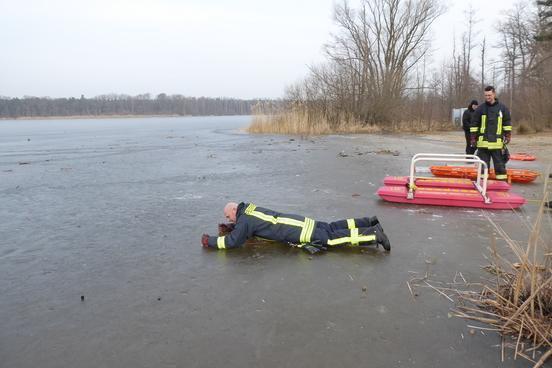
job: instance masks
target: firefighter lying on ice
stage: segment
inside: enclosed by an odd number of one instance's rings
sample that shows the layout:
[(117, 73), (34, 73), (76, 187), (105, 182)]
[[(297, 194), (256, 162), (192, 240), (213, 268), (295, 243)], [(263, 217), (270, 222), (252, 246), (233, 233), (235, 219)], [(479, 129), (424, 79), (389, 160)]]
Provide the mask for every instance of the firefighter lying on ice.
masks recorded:
[(295, 245), (312, 253), (332, 247), (345, 245), (358, 246), (381, 245), (386, 251), (390, 251), (390, 243), (379, 222), (377, 217), (349, 219), (328, 223), (293, 214), (283, 214), (266, 208), (258, 207), (251, 203), (238, 203), (230, 202), (224, 207), (224, 214), (231, 224), (227, 225), (223, 224), (219, 225), (219, 231), (222, 235), (217, 237), (203, 234), (201, 241), (204, 248), (226, 249), (238, 247), (243, 245), (247, 239), (254, 237), (270, 240), (278, 241)]

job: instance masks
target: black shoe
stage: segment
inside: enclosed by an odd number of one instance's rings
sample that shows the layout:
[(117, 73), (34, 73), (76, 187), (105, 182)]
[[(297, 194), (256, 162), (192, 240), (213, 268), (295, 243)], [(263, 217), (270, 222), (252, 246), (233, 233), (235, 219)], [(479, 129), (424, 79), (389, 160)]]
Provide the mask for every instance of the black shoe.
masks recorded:
[(383, 247), (386, 251), (390, 251), (391, 247), (389, 239), (383, 231), (383, 229), (379, 223), (375, 226), (375, 231), (376, 239), (377, 243)]
[(366, 218), (364, 219), (367, 219), (369, 221), (370, 227), (378, 226), (383, 233), (385, 233), (383, 228), (379, 220), (376, 216), (372, 216), (374, 217)]

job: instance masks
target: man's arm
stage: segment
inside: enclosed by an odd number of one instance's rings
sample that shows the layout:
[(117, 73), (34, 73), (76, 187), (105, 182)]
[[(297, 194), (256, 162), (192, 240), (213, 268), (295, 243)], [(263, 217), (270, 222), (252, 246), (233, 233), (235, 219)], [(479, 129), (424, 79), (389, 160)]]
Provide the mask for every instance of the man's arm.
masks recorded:
[(503, 141), (504, 139), (504, 143), (509, 144), (512, 139), (512, 119), (510, 115), (510, 111), (505, 105), (503, 110), (504, 110), (502, 118), (502, 131), (503, 131), (502, 135), (504, 136)]
[(226, 249), (238, 247), (242, 246), (248, 238), (248, 227), (247, 223), (243, 222), (238, 222), (234, 228), (229, 234), (222, 236), (214, 237), (216, 236), (208, 236), (208, 247), (218, 249)]
[(477, 145), (476, 141), (477, 141), (478, 132), (480, 128), (482, 112), (481, 111), (481, 107), (478, 107), (474, 112), (469, 126), (470, 136), (470, 146), (475, 148)]
[(462, 125), (463, 129), (467, 130), (470, 128), (471, 120), (471, 115), (469, 111), (469, 110), (466, 109), (463, 114), (462, 119)]
[(481, 120), (482, 112), (480, 107), (479, 107), (474, 111), (473, 116), (470, 125), (470, 132), (473, 134), (477, 134), (479, 130), (481, 122)]

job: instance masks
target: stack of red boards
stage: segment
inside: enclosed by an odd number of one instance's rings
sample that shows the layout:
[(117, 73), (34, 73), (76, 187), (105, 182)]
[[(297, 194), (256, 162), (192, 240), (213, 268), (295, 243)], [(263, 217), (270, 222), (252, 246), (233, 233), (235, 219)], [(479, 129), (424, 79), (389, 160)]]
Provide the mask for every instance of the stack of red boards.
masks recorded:
[[(454, 188), (461, 189), (474, 189), (474, 182), (469, 179), (461, 178), (445, 178), (419, 177), (415, 179), (415, 185), (418, 187)], [(384, 180), (384, 185), (389, 186), (406, 186), (409, 180), (409, 176), (387, 176)], [(489, 180), (487, 182), (487, 190), (506, 191), (511, 190), (511, 185), (503, 181)]]
[(533, 155), (523, 152), (517, 152), (519, 153), (514, 153), (510, 154), (510, 160), (528, 161), (532, 161), (536, 160), (536, 157)]
[[(474, 167), (458, 166), (431, 166), (430, 169), (433, 175), (440, 177), (467, 178), (473, 180), (475, 180), (477, 176), (477, 172)], [(528, 183), (534, 181), (539, 175), (539, 173), (535, 171), (523, 169), (512, 169), (508, 168), (507, 170), (508, 180), (512, 182), (523, 183)], [(489, 179), (496, 179), (495, 174), (492, 168), (489, 173)]]
[(517, 194), (506, 191), (488, 191), (487, 195), (491, 202), (486, 204), (480, 192), (475, 189), (469, 189), (429, 187), (418, 186), (414, 193), (414, 199), (408, 199), (407, 194), (408, 190), (406, 186), (388, 186), (386, 185), (378, 189), (377, 194), (383, 199), (391, 202), (424, 205), (432, 205), (489, 209), (515, 209), (526, 203), (525, 199)]

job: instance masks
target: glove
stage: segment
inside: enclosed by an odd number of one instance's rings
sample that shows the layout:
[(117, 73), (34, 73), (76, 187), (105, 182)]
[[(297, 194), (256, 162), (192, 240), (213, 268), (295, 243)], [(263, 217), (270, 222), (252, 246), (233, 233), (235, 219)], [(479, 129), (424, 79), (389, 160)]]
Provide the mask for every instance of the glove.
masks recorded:
[(229, 223), (227, 224), (222, 223), (218, 224), (218, 230), (219, 236), (223, 236), (233, 231), (235, 227), (235, 224)]
[(471, 134), (470, 137), (470, 146), (471, 148), (475, 148), (476, 146), (476, 142), (477, 136), (475, 134)]
[(511, 140), (511, 132), (506, 132), (504, 135), (503, 140), (504, 144), (509, 144)]
[(321, 251), (326, 251), (327, 249), (326, 247), (322, 245), (319, 241), (315, 241), (305, 245), (302, 248), (304, 249), (311, 254), (313, 254), (317, 253)]
[(302, 248), (311, 254), (313, 254), (317, 253), (321, 251), (322, 250), (318, 248), (310, 245), (306, 245), (302, 247)]
[(201, 240), (202, 245), (204, 248), (208, 248), (209, 247), (208, 245), (209, 235), (207, 234), (203, 234)]

